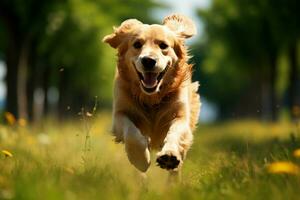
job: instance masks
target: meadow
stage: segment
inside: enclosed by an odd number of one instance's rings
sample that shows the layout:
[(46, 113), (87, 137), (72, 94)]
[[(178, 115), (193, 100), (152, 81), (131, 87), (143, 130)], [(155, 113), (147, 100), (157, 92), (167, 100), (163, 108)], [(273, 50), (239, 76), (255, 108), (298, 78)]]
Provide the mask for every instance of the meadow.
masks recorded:
[(155, 151), (153, 154), (152, 165), (147, 173), (148, 177), (146, 182), (142, 180), (138, 173), (129, 163), (124, 152), (123, 145), (114, 143), (109, 131), (111, 121), (109, 113), (99, 113), (96, 117), (89, 113), (84, 117), (78, 117), (82, 120), (74, 120), (60, 123), (52, 120), (46, 120), (35, 125), (27, 125), (25, 121), (12, 118), (9, 125), (0, 125), (0, 199), (42, 199), (46, 200), (59, 199), (73, 200), (104, 199), (202, 199), (228, 199), (232, 200), (249, 199), (300, 199), (300, 177), (299, 173), (300, 157), (298, 148), (300, 147), (300, 128), (299, 123), (282, 122), (278, 123), (265, 123), (251, 120), (226, 122), (209, 125), (199, 125), (195, 135), (195, 140), (184, 164), (181, 184), (170, 185), (167, 181), (168, 177), (166, 172), (155, 165)]

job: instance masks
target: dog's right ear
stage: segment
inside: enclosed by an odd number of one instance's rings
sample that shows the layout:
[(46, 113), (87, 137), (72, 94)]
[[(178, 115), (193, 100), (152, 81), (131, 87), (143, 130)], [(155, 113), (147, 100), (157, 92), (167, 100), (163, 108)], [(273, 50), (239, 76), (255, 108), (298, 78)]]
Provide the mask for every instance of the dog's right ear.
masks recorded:
[(118, 28), (114, 27), (114, 31), (112, 34), (108, 35), (105, 36), (102, 41), (109, 44), (110, 46), (114, 48), (118, 48), (118, 46), (119, 46), (126, 35), (127, 34), (135, 27), (142, 24), (143, 23), (135, 19), (127, 19), (129, 20), (125, 20)]
[(197, 30), (196, 31), (196, 27), (192, 20), (185, 16), (180, 14), (172, 14), (174, 15), (167, 16), (163, 21), (163, 25), (167, 26), (170, 30), (174, 31), (179, 37), (184, 38), (184, 39), (189, 38), (196, 34)]

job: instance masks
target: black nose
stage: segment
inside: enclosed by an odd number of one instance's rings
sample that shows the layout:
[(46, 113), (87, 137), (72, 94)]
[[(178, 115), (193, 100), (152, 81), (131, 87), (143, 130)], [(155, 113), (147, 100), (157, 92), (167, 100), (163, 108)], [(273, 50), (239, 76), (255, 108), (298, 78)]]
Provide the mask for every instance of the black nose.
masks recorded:
[(154, 67), (156, 63), (156, 60), (153, 59), (149, 57), (143, 57), (141, 61), (146, 71), (147, 70), (152, 70)]

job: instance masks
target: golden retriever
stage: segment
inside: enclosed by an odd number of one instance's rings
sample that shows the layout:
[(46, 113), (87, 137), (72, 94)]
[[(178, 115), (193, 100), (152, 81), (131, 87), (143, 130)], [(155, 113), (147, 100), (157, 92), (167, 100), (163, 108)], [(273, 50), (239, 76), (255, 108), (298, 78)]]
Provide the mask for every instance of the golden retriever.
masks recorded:
[(135, 19), (130, 19), (123, 22), (119, 27), (115, 28), (113, 33), (104, 37), (103, 41), (118, 50), (118, 60), (115, 78), (113, 110), (113, 124), (112, 131), (117, 142), (124, 142), (127, 155), (130, 162), (138, 169), (142, 172), (146, 171), (150, 164), (150, 149), (158, 149), (156, 161), (159, 166), (164, 169), (169, 170), (172, 174), (176, 174), (180, 169), (193, 140), (193, 131), (197, 122), (200, 109), (200, 102), (198, 92), (198, 82), (191, 82), (192, 70), (192, 65), (187, 63), (189, 58), (187, 50), (184, 43), (185, 39), (195, 35), (196, 31), (194, 23), (188, 18), (177, 14), (166, 17), (163, 21), (163, 25), (153, 24), (152, 25), (144, 24)]

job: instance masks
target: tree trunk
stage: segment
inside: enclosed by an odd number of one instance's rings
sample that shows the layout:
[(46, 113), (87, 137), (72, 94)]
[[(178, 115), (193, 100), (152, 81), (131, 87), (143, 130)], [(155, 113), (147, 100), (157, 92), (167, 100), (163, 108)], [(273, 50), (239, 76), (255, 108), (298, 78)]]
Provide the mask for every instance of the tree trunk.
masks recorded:
[(297, 63), (297, 44), (296, 42), (292, 44), (289, 49), (288, 56), (290, 64), (289, 76), (288, 95), (288, 106), (290, 113), (292, 119), (296, 118), (295, 114), (296, 113), (292, 111), (295, 105), (300, 106), (300, 102), (298, 102), (297, 101), (297, 84), (299, 80), (298, 68)]
[[(37, 73), (36, 68), (36, 64), (32, 62), (28, 62), (29, 66), (28, 70), (27, 87), (27, 104), (28, 120), (33, 121), (34, 119), (34, 93), (36, 87), (37, 89), (37, 80), (39, 76), (39, 73)], [(30, 61), (34, 61), (35, 59), (34, 57), (30, 57)], [(34, 51), (31, 55), (35, 55)]]
[(18, 62), (20, 54), (19, 41), (19, 30), (18, 28), (19, 22), (13, 11), (7, 7), (7, 2), (1, 0), (0, 11), (0, 19), (4, 24), (6, 29), (7, 35), (7, 45), (5, 55), (5, 59), (7, 72), (5, 77), (7, 93), (6, 98), (6, 111), (10, 112), (17, 118), (19, 114), (18, 109), (17, 80)]
[(19, 61), (18, 65), (17, 78), (17, 89), (18, 103), (19, 117), (21, 118), (28, 119), (27, 104), (27, 77), (28, 63), (29, 43), (28, 41), (25, 41), (21, 47)]
[(277, 75), (278, 74), (277, 69), (277, 55), (274, 51), (270, 56), (270, 96), (271, 114), (271, 119), (272, 121), (276, 121), (278, 117), (278, 111), (279, 107), (278, 102), (276, 91), (276, 87)]
[(45, 96), (44, 101), (44, 110), (43, 108), (44, 113), (43, 113), (45, 116), (49, 114), (49, 105), (48, 98), (49, 100), (48, 93), (50, 78), (50, 68), (49, 66), (45, 66), (44, 68), (42, 84), (42, 87), (44, 91)]
[(260, 87), (261, 95), (261, 111), (258, 112), (261, 112), (261, 116), (262, 120), (266, 121), (270, 120), (270, 116), (272, 111), (270, 101), (270, 85), (269, 76), (268, 79), (262, 78), (261, 83), (261, 89)]
[(12, 34), (10, 38), (9, 36), (9, 41), (6, 54), (6, 60), (5, 58), (7, 71), (6, 78), (6, 85), (7, 89), (6, 104), (6, 111), (11, 112), (14, 116), (18, 117), (18, 111), (17, 102), (18, 104), (17, 97), (17, 77), (16, 73), (18, 70), (18, 63), (19, 52), (17, 44), (16, 46), (16, 41), (12, 38)]
[(58, 87), (59, 93), (58, 110), (58, 114), (60, 119), (63, 119), (65, 116), (66, 118), (67, 112), (66, 113), (68, 106), (72, 106), (70, 101), (68, 89), (68, 72), (69, 71), (65, 70), (60, 74), (59, 79)]

